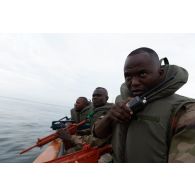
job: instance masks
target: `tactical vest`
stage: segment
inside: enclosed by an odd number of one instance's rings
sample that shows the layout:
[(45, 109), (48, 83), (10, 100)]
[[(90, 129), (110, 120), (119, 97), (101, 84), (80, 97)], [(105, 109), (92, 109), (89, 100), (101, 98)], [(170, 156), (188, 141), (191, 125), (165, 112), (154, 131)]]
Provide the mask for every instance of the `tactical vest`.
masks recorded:
[(188, 98), (175, 94), (161, 99), (159, 99), (146, 105), (145, 109), (134, 115), (129, 124), (125, 125), (119, 124), (114, 125), (114, 128), (112, 136), (112, 143), (114, 155), (114, 161), (117, 162), (133, 162), (131, 163), (141, 162), (145, 163), (150, 162), (159, 162), (159, 163), (168, 161), (168, 154), (170, 142), (172, 137), (174, 133), (171, 127), (171, 120), (177, 111), (186, 103), (195, 102), (195, 100)]
[(79, 117), (79, 122), (86, 119), (88, 115), (92, 110), (92, 106), (90, 105), (86, 107), (80, 112)]
[(96, 120), (100, 117), (106, 114), (110, 109), (113, 105), (113, 103), (106, 103), (106, 105), (96, 108), (93, 109), (91, 117), (91, 125), (93, 125)]
[(71, 109), (71, 119), (75, 121), (77, 123), (78, 123), (86, 119), (87, 115), (92, 111), (92, 106), (90, 105), (86, 107), (79, 112), (78, 113), (75, 109)]

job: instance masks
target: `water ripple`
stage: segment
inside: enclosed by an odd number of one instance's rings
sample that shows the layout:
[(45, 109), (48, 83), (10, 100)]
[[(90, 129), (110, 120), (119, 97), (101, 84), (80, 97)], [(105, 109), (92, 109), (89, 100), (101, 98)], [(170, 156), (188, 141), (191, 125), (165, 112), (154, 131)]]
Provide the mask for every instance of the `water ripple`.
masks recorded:
[(27, 153), (20, 155), (19, 154), (23, 149), (27, 148), (36, 143), (37, 138), (41, 138), (50, 134), (54, 132), (49, 128), (51, 124), (51, 121), (61, 118), (65, 115), (63, 110), (57, 106), (45, 105), (38, 104), (29, 102), (29, 103), (25, 102), (25, 103), (19, 101), (15, 102), (15, 101), (11, 99), (5, 100), (0, 101), (0, 122), (1, 126), (0, 133), (0, 162), (5, 163), (28, 163), (33, 161), (40, 153), (45, 148), (35, 148)]

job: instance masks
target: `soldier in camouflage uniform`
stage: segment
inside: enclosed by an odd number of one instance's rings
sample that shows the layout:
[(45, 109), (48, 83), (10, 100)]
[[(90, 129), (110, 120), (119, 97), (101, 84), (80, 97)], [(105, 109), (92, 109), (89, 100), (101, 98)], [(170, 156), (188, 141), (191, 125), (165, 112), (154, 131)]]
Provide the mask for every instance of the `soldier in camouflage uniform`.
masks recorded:
[[(157, 53), (153, 50), (149, 48), (140, 48), (131, 52), (126, 59), (124, 69), (125, 82), (121, 87), (121, 94), (116, 99), (116, 103), (101, 120), (96, 122), (93, 131), (95, 137), (103, 138), (112, 135), (112, 142), (114, 162), (191, 162), (195, 162), (195, 100), (175, 94), (176, 91), (187, 82), (188, 74), (186, 70), (178, 66), (166, 64), (161, 66)], [(161, 86), (150, 92), (151, 97), (143, 107), (138, 111), (134, 113), (127, 105), (127, 102), (136, 96), (141, 96), (156, 86)], [(158, 85), (165, 81), (163, 85)]]
[(91, 111), (92, 109), (91, 101), (90, 103), (86, 97), (78, 97), (76, 101), (73, 109), (71, 109), (71, 120), (75, 121), (77, 123), (81, 122), (82, 120), (86, 119), (86, 118)]
[[(71, 140), (73, 147), (67, 150), (68, 153), (72, 153), (73, 152), (81, 149), (82, 148), (82, 144), (86, 143), (91, 145), (92, 146), (100, 146), (110, 141), (110, 137), (103, 139), (94, 137), (92, 134), (92, 130), (91, 129), (95, 121), (102, 117), (106, 114), (113, 104), (107, 102), (109, 97), (108, 98), (108, 93), (106, 89), (101, 87), (97, 87), (94, 91), (92, 95), (92, 108), (90, 113), (89, 113), (87, 118), (90, 120), (90, 128), (84, 129), (77, 131), (77, 135), (71, 135), (73, 136), (67, 135), (67, 133), (63, 131), (59, 131), (59, 135), (64, 141), (65, 142), (70, 142)], [(108, 159), (111, 159), (109, 155)]]
[(83, 141), (84, 141), (92, 145), (93, 146), (99, 146), (105, 143), (109, 139), (103, 139), (95, 138), (92, 134), (92, 128), (95, 122), (96, 121), (100, 118), (104, 117), (106, 114), (110, 109), (113, 104), (114, 103), (109, 103), (107, 102), (109, 97), (108, 98), (108, 93), (106, 89), (102, 87), (97, 87), (94, 91), (92, 95), (92, 100), (93, 106), (92, 111), (89, 116), (90, 122), (90, 129), (85, 130), (88, 131), (90, 135), (84, 136), (82, 137)]

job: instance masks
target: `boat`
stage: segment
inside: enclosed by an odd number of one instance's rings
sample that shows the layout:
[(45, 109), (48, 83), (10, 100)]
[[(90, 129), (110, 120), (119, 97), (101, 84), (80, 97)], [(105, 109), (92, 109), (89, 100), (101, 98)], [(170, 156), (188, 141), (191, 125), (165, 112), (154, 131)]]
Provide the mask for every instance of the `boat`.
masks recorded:
[[(41, 147), (45, 145), (45, 144), (49, 144), (46, 148), (33, 162), (36, 163), (42, 163), (44, 162), (55, 163), (59, 162), (68, 163), (80, 162), (84, 163), (101, 162), (108, 162), (112, 161), (112, 156), (107, 155), (107, 158), (105, 155), (110, 153), (112, 150), (112, 148), (110, 144), (106, 144), (101, 146), (93, 146), (93, 148), (90, 144), (84, 143), (83, 142), (81, 149), (77, 151), (70, 153), (67, 154), (67, 151), (65, 151), (64, 143), (63, 142), (59, 137), (58, 131), (45, 137), (41, 138), (38, 139), (36, 143), (32, 146), (28, 148), (21, 151), (20, 154), (23, 154), (31, 150), (36, 147)], [(62, 130), (66, 130), (71, 135), (75, 134), (76, 131), (79, 126), (83, 125), (86, 121), (87, 120), (84, 120), (79, 123), (75, 124), (76, 123), (72, 124)], [(110, 160), (105, 160), (105, 159), (109, 159)]]
[(83, 144), (83, 146), (81, 150), (68, 154), (66, 154), (65, 155), (63, 147), (64, 149), (63, 142), (59, 139), (55, 139), (57, 140), (53, 140), (48, 146), (33, 162), (34, 163), (94, 163), (98, 162), (98, 161), (102, 155), (110, 153), (112, 150), (112, 148), (110, 144), (107, 144), (103, 146), (99, 147), (92, 147), (88, 144)]
[(62, 143), (61, 139), (55, 139), (57, 140), (53, 140), (46, 148), (33, 162), (34, 163), (42, 163), (50, 161), (56, 159), (60, 156), (61, 156), (63, 145), (63, 141)]

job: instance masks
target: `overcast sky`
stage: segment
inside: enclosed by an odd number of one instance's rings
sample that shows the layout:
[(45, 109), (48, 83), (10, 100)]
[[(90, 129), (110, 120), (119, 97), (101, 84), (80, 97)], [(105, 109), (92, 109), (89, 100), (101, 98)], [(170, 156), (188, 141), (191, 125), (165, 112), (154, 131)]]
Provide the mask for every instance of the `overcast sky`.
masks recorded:
[(120, 84), (124, 81), (123, 74), (123, 67), (126, 56), (133, 50), (143, 46), (150, 47), (158, 53), (160, 58), (165, 56), (169, 58), (170, 63), (182, 66), (188, 70), (189, 74), (189, 81), (178, 93), (195, 98), (195, 34), (0, 34), (0, 96), (13, 97), (66, 106), (70, 109), (78, 96), (85, 96), (90, 99), (94, 89), (99, 86), (107, 88), (111, 103), (119, 93)]
[[(147, 46), (156, 50), (160, 57), (168, 56), (170, 63), (181, 65), (186, 68), (190, 75), (188, 83), (178, 93), (188, 96), (195, 97), (195, 34), (114, 34), (77, 34), (73, 35), (61, 34), (0, 34), (0, 95), (27, 99), (71, 107), (77, 97), (82, 95), (90, 98), (95, 86), (105, 86), (109, 90), (110, 101), (114, 101), (115, 97), (119, 92), (119, 88), (123, 80), (123, 67), (126, 56), (134, 49), (143, 46)], [(0, 1), (0, 32), (55, 32), (150, 32), (195, 32), (194, 25), (194, 0), (183, 1), (155, 0), (143, 1), (119, 0), (92, 0), (75, 0), (71, 1), (65, 0), (36, 0), (32, 1), (20, 0)], [(152, 170), (147, 167), (128, 169), (124, 165), (119, 167), (118, 172), (114, 166), (113, 171), (118, 178), (122, 178), (128, 174), (132, 176), (127, 179), (132, 183), (131, 192), (142, 194), (156, 194), (156, 187), (154, 190), (148, 189), (151, 181), (157, 185), (163, 182), (168, 187), (161, 190), (162, 194), (168, 190), (179, 195), (184, 191), (194, 192), (192, 180), (183, 180), (181, 188), (174, 188), (180, 181), (180, 177), (173, 177), (179, 173), (183, 177), (194, 178), (194, 169), (183, 164), (184, 169), (171, 169), (167, 172), (168, 166), (157, 168), (154, 164)], [(27, 172), (31, 175), (29, 179), (33, 185), (39, 187), (40, 182), (50, 183), (50, 178), (44, 176), (44, 172), (37, 178), (37, 172), (33, 169), (15, 168), (9, 169), (4, 166), (0, 171), (5, 185), (1, 185), (1, 191), (8, 191), (13, 194), (16, 188), (10, 188), (10, 179), (6, 182), (7, 175), (11, 174), (15, 185), (20, 185), (21, 181), (25, 181)], [(92, 173), (96, 175), (88, 186), (93, 190), (94, 183), (101, 181), (107, 181), (113, 186), (117, 180), (99, 166), (89, 171), (90, 166), (81, 166), (86, 171), (84, 177), (81, 171), (77, 171), (79, 177), (90, 178)], [(55, 175), (70, 186), (74, 187), (70, 179), (76, 167), (71, 168), (63, 165), (62, 171), (67, 174), (65, 179), (63, 174)], [(128, 185), (117, 181), (117, 188), (109, 189), (109, 192), (128, 191)], [(80, 194), (80, 189), (84, 186), (83, 179), (73, 191)], [(162, 170), (169, 174), (166, 180), (158, 174)], [(39, 189), (50, 195), (53, 191), (49, 188)], [(59, 172), (50, 167), (49, 171), (54, 175)], [(60, 188), (54, 184), (55, 190), (60, 194)], [(100, 191), (107, 191), (102, 185)], [(40, 173), (44, 170), (36, 167)], [(170, 183), (176, 184), (170, 187)]]

